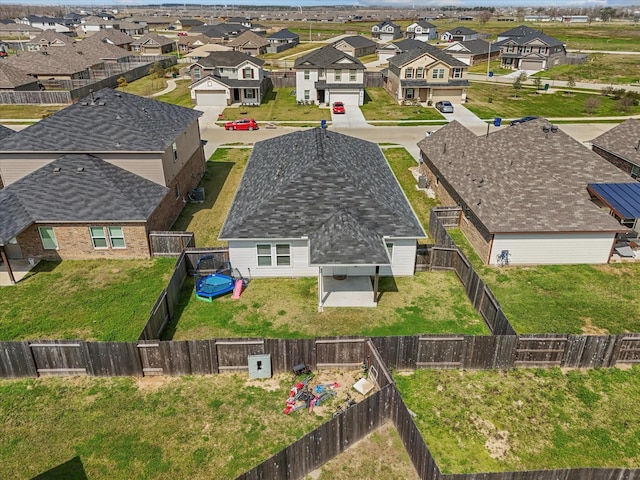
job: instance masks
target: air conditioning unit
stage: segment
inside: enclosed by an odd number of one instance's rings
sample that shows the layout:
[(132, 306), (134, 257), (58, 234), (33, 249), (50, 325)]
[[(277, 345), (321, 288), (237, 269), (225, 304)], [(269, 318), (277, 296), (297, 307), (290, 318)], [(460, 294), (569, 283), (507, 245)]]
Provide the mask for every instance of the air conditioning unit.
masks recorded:
[(192, 194), (191, 195), (193, 199), (194, 202), (203, 202), (205, 199), (205, 189), (202, 187), (197, 187), (192, 190)]
[(426, 176), (422, 175), (418, 177), (418, 188), (427, 188), (428, 184), (428, 179)]

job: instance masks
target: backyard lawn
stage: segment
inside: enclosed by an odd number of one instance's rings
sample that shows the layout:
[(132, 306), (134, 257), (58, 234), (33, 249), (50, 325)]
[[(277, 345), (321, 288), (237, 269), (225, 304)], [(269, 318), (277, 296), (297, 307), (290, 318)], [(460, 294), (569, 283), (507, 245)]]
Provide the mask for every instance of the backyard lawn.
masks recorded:
[(635, 367), (629, 370), (609, 369), (563, 372), (556, 368), (550, 369), (495, 371), (421, 370), (394, 376), (407, 408), (416, 413), (415, 421), (438, 465), (444, 473), (458, 473), (598, 467), (640, 468), (640, 411), (637, 407), (640, 397), (640, 369)]
[(640, 263), (617, 263), (605, 265), (560, 265), (498, 268), (484, 266), (462, 233), (458, 229), (449, 232), (456, 243), (470, 260), (481, 277), (490, 287), (517, 333), (617, 334), (640, 331), (640, 297), (637, 293), (640, 289)]
[(95, 260), (52, 262), (42, 261), (33, 269), (31, 274), (14, 286), (0, 288), (0, 340), (51, 339), (78, 339), (108, 341), (135, 341), (145, 325), (149, 314), (160, 293), (167, 283), (175, 264), (175, 259), (157, 259), (153, 260)]
[[(528, 115), (535, 115), (549, 118), (558, 117), (593, 117), (631, 115), (640, 114), (640, 106), (633, 106), (626, 109), (621, 107), (619, 101), (597, 93), (586, 93), (574, 92), (567, 94), (559, 90), (547, 93), (541, 90), (536, 94), (535, 88), (522, 88), (516, 95), (516, 90), (510, 85), (472, 82), (469, 86), (466, 107), (482, 119), (503, 118), (516, 118)], [(587, 107), (587, 99), (598, 103), (592, 110)]]
[(154, 99), (188, 108), (193, 108), (193, 103), (191, 99), (189, 87), (191, 81), (186, 79), (176, 80), (176, 89), (170, 92), (160, 96), (154, 97)]

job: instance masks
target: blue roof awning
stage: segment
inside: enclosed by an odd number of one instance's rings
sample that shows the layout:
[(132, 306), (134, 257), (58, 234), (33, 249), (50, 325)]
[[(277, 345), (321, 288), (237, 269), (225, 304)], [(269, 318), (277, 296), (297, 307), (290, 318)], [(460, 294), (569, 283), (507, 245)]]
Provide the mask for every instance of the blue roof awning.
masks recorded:
[(595, 184), (589, 184), (588, 187), (589, 192), (600, 198), (603, 201), (617, 214), (623, 219), (635, 219), (640, 218), (640, 182), (634, 182), (632, 183), (617, 183)]

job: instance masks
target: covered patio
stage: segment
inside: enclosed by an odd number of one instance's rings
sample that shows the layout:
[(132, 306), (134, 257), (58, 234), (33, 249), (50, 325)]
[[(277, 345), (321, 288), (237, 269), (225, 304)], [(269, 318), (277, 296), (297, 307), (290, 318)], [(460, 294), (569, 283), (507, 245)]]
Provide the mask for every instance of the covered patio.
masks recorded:
[(0, 287), (9, 286), (14, 285), (21, 280), (28, 274), (30, 270), (34, 268), (37, 262), (24, 259), (15, 259), (7, 260), (3, 257), (0, 262)]
[(319, 285), (320, 307), (377, 307), (377, 294), (369, 276), (346, 276), (343, 278), (340, 276), (324, 275), (319, 277)]

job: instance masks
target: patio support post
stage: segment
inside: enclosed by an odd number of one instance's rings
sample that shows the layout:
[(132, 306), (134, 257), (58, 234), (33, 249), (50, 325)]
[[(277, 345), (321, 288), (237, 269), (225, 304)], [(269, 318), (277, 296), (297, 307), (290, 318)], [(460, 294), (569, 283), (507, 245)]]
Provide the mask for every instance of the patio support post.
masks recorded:
[(318, 312), (322, 312), (323, 310), (323, 306), (322, 302), (323, 296), (323, 271), (322, 266), (319, 267), (318, 286)]
[(5, 265), (6, 265), (6, 269), (10, 280), (11, 285), (15, 285), (16, 283), (15, 278), (11, 269), (11, 267), (5, 251), (5, 247), (0, 247), (0, 258)]
[(379, 272), (380, 268), (379, 265), (376, 265), (374, 281), (374, 290), (373, 294), (374, 294), (373, 298), (373, 302), (376, 303), (377, 301), (378, 292)]

